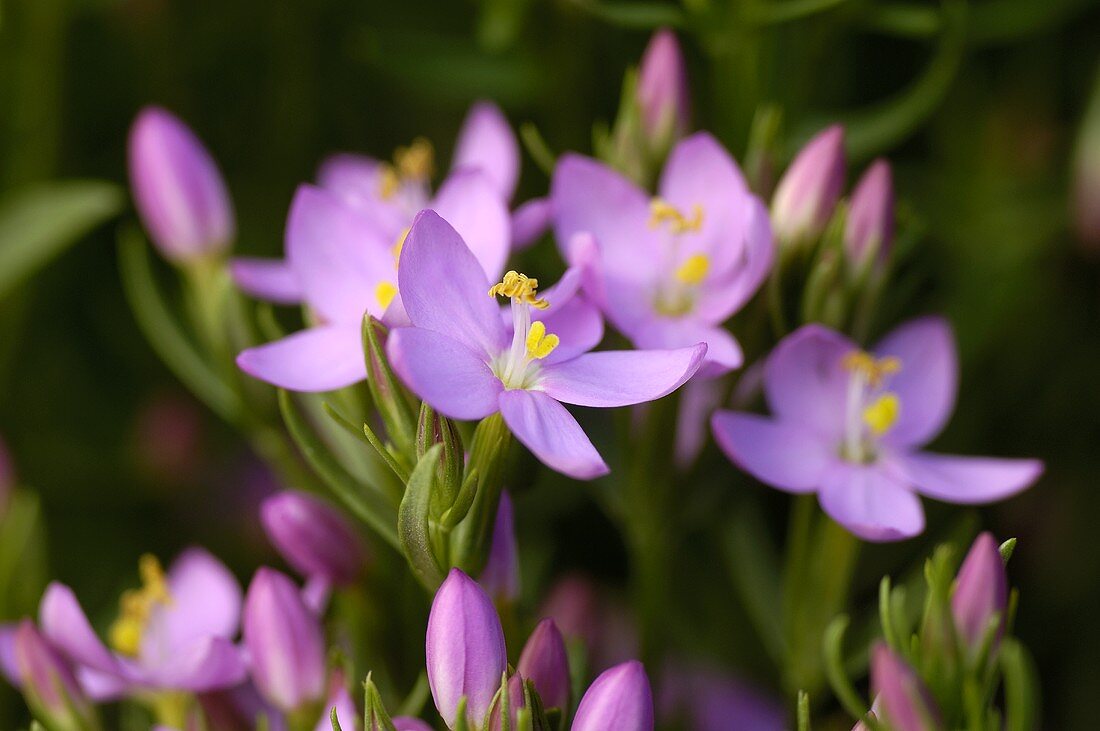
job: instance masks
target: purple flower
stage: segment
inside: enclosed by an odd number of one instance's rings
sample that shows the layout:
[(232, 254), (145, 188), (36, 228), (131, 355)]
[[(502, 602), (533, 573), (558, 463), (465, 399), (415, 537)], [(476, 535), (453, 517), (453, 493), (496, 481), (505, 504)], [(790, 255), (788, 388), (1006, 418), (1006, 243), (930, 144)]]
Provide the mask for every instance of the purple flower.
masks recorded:
[(490, 552), (486, 564), (479, 578), (479, 582), (496, 601), (513, 602), (518, 598), (520, 580), (517, 542), (515, 533), (513, 504), (509, 492), (503, 491), (495, 520)]
[(772, 220), (776, 236), (783, 242), (794, 242), (815, 237), (822, 233), (841, 195), (845, 174), (844, 149), (844, 132), (842, 126), (834, 125), (819, 133), (802, 148), (778, 183), (772, 199)]
[(343, 514), (325, 501), (305, 493), (296, 491), (286, 491), (263, 500), (261, 507), (261, 521), (269, 538), (289, 565), (305, 578), (320, 577), (336, 585), (351, 584), (359, 575), (366, 559), (365, 547), (359, 535)]
[(450, 728), (456, 724), (459, 700), (465, 695), (467, 701), (467, 720), (472, 728), (480, 728), (488, 713), (507, 666), (505, 641), (500, 621), (489, 597), (479, 585), (458, 569), (452, 569), (448, 577), (439, 588), (432, 603), (426, 634), (426, 665), (429, 682), (437, 710)]
[(297, 586), (284, 574), (266, 567), (257, 571), (248, 589), (243, 616), (243, 642), (249, 654), (251, 676), (260, 694), (276, 707), (285, 712), (290, 712), (321, 700), (325, 692), (325, 647), (322, 627), (318, 618), (304, 603)]
[(533, 683), (545, 708), (560, 708), (566, 715), (569, 708), (571, 684), (568, 657), (562, 635), (552, 619), (542, 619), (532, 633), (523, 649), (516, 669), (518, 673)]
[(136, 207), (153, 242), (165, 257), (177, 262), (185, 262), (221, 253), (229, 247), (235, 235), (235, 220), (231, 202), (223, 180), (215, 162), (201, 142), (184, 123), (165, 109), (147, 106), (138, 115), (131, 128), (129, 138), (129, 173)]
[(637, 84), (637, 97), (641, 110), (643, 127), (647, 139), (659, 149), (666, 150), (668, 145), (685, 135), (690, 125), (691, 105), (686, 68), (682, 52), (675, 34), (669, 29), (660, 29), (654, 33), (641, 60)]
[[(391, 330), (387, 350), (394, 369), (414, 392), (439, 412), (454, 419), (477, 420), (499, 411), (514, 435), (549, 467), (581, 480), (606, 475), (608, 468), (581, 428), (560, 402), (597, 407), (623, 406), (659, 398), (676, 389), (694, 374), (707, 348), (704, 344), (675, 350), (587, 352), (603, 337), (598, 314), (582, 299), (573, 297), (579, 276), (570, 271), (558, 286), (538, 298), (537, 280), (509, 271), (501, 283), (492, 286), (454, 228), (432, 211), (419, 214), (402, 251), (399, 279), (406, 311), (414, 327)], [(494, 299), (497, 294), (511, 299), (511, 327), (504, 321)]]
[[(396, 731), (434, 731), (431, 725), (421, 719), (410, 717), (400, 716), (392, 719)], [(381, 730), (371, 729), (368, 731), (379, 731)]]
[(636, 661), (629, 661), (606, 670), (592, 683), (581, 700), (571, 727), (572, 731), (606, 731), (611, 728), (620, 731), (651, 731), (654, 727), (654, 712), (652, 694), (648, 678), (641, 663)]
[(864, 266), (869, 255), (881, 262), (887, 257), (893, 239), (895, 219), (894, 210), (894, 194), (891, 167), (885, 159), (877, 159), (867, 170), (857, 184), (852, 195), (843, 237), (845, 250), (850, 262), (857, 267)]
[(788, 717), (782, 701), (777, 699), (731, 675), (709, 667), (677, 664), (664, 672), (658, 703), (660, 716), (666, 723), (681, 719), (693, 731), (725, 731), (731, 728), (759, 731), (782, 731), (789, 728)]
[(19, 685), (30, 706), (52, 727), (67, 729), (86, 728), (80, 719), (87, 719), (93, 715), (93, 710), (71, 667), (41, 634), (31, 620), (23, 620), (13, 632), (11, 650)]
[(871, 683), (877, 706), (876, 714), (894, 731), (932, 731), (943, 728), (939, 713), (925, 685), (909, 665), (885, 645), (879, 642), (872, 650), (871, 669)]
[(1004, 615), (1008, 599), (1008, 584), (1004, 564), (997, 544), (991, 533), (983, 532), (974, 542), (959, 571), (951, 603), (956, 631), (962, 643), (972, 655), (979, 650), (988, 632), (990, 623), (996, 615), (1000, 615), (1000, 629), (1004, 627)]
[(231, 641), (238, 629), (242, 594), (234, 577), (219, 561), (202, 549), (190, 548), (178, 557), (165, 577), (153, 556), (141, 557), (142, 588), (126, 592), (122, 598), (120, 615), (109, 631), (113, 652), (97, 637), (70, 587), (54, 582), (47, 588), (39, 607), (39, 624), (48, 640), (77, 667), (77, 674), (89, 695), (97, 699), (118, 697), (145, 691), (176, 690), (200, 692), (235, 686), (245, 678), (245, 667), (239, 652)]
[(673, 348), (706, 341), (708, 348), (702, 376), (717, 375), (740, 366), (744, 357), (736, 340), (721, 325), (750, 299), (769, 272), (775, 252), (765, 204), (751, 194), (736, 163), (711, 135), (698, 133), (680, 142), (670, 154), (655, 199), (604, 164), (578, 155), (565, 155), (555, 170), (551, 188), (557, 238), (567, 260), (586, 269), (586, 290), (614, 325), (639, 348)]
[(341, 670), (337, 669), (330, 674), (328, 685), (328, 693), (323, 712), (317, 723), (314, 731), (332, 731), (331, 712), (335, 708), (338, 720), (343, 731), (353, 731), (362, 727), (362, 717), (352, 697), (348, 690), (344, 674)]
[(732, 461), (761, 481), (793, 494), (816, 492), (823, 511), (856, 535), (868, 541), (891, 541), (915, 536), (924, 529), (924, 514), (918, 494), (951, 503), (980, 504), (1005, 498), (1029, 486), (1042, 472), (1041, 461), (941, 455), (917, 451), (941, 431), (954, 407), (957, 385), (957, 357), (950, 326), (943, 319), (930, 317), (908, 322), (890, 333), (868, 353), (840, 334), (818, 325), (807, 325), (785, 338), (770, 355), (765, 366), (764, 391), (774, 418), (739, 412), (718, 411), (711, 420), (716, 440)]
[[(517, 728), (517, 717), (519, 710), (525, 707), (525, 678), (518, 672), (510, 677), (507, 684), (508, 694), (508, 708), (509, 728)], [(498, 698), (490, 712), (488, 731), (500, 731), (503, 727), (500, 699)]]

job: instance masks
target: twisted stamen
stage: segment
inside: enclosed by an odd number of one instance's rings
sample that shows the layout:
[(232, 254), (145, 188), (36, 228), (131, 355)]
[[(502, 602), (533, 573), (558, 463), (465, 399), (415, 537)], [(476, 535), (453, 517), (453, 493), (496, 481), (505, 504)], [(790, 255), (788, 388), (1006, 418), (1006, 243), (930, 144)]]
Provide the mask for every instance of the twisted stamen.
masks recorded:
[(488, 293), (490, 297), (499, 296), (508, 297), (541, 310), (548, 308), (550, 303), (544, 299), (537, 299), (538, 280), (512, 270), (506, 272), (501, 282), (492, 286)]
[(691, 218), (686, 217), (680, 210), (662, 198), (656, 197), (651, 200), (649, 227), (655, 229), (666, 223), (671, 233), (676, 234), (698, 231), (702, 228), (703, 214), (702, 205), (693, 204)]
[(112, 646), (122, 654), (136, 656), (140, 650), (142, 638), (153, 610), (158, 604), (169, 605), (172, 601), (166, 578), (158, 560), (152, 554), (144, 554), (139, 561), (139, 573), (142, 583), (142, 588), (125, 591), (120, 599), (120, 616), (111, 626), (109, 635)]

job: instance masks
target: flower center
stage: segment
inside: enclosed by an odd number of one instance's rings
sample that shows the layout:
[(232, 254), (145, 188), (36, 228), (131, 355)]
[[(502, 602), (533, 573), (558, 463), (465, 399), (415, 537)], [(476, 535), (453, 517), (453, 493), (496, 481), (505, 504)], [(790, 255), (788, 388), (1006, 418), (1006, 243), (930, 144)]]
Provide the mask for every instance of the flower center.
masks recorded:
[(664, 254), (665, 264), (663, 271), (672, 272), (672, 277), (658, 285), (655, 295), (654, 306), (658, 313), (672, 317), (683, 316), (694, 308), (698, 289), (709, 273), (711, 261), (707, 255), (700, 253), (694, 254), (681, 261), (681, 241), (684, 234), (695, 233), (701, 230), (703, 219), (703, 208), (697, 204), (692, 206), (690, 216), (663, 199), (658, 197), (651, 200), (648, 225), (653, 229), (666, 229), (669, 235)]
[(430, 142), (421, 137), (416, 139), (408, 146), (400, 147), (394, 152), (392, 164), (384, 162), (380, 171), (380, 196), (384, 199), (390, 199), (396, 194), (403, 182), (423, 182), (429, 180), (434, 171), (434, 150)]
[(549, 301), (537, 297), (538, 280), (514, 271), (508, 271), (501, 282), (492, 286), (488, 293), (490, 297), (502, 296), (510, 298), (513, 323), (513, 338), (510, 348), (493, 359), (491, 366), (494, 373), (508, 389), (529, 389), (536, 383), (539, 370), (538, 362), (550, 355), (559, 344), (559, 336), (547, 332), (543, 321), (531, 321), (531, 308), (543, 310), (549, 307)]
[(901, 360), (893, 356), (878, 358), (863, 351), (854, 351), (844, 356), (843, 365), (850, 373), (846, 401), (844, 442), (841, 448), (842, 456), (850, 461), (861, 463), (873, 461), (877, 455), (877, 441), (893, 427), (900, 415), (901, 403), (896, 393), (885, 390), (886, 381), (901, 370)]
[(109, 639), (112, 646), (122, 654), (135, 657), (139, 653), (143, 636), (146, 630), (153, 610), (159, 605), (170, 605), (172, 601), (165, 575), (157, 558), (150, 554), (144, 554), (139, 561), (139, 572), (142, 584), (141, 588), (126, 591), (121, 595), (119, 616), (109, 629)]

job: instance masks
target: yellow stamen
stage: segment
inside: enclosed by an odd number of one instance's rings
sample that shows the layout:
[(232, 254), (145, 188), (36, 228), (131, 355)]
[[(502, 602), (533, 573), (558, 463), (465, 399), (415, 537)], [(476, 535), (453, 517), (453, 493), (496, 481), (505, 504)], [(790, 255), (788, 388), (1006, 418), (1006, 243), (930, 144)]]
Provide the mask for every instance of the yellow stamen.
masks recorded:
[(383, 310), (389, 307), (390, 304), (398, 292), (397, 286), (390, 282), (381, 282), (376, 286), (375, 293), (376, 299)]
[(868, 384), (872, 386), (880, 386), (886, 376), (893, 375), (901, 370), (902, 364), (899, 358), (891, 356), (876, 359), (873, 355), (863, 351), (854, 351), (844, 356), (843, 365), (848, 370), (861, 373), (866, 379)]
[(888, 431), (896, 422), (900, 413), (900, 400), (896, 394), (888, 392), (881, 395), (863, 410), (863, 421), (876, 436), (880, 436)]
[(142, 556), (139, 562), (139, 573), (142, 583), (142, 588), (125, 591), (120, 598), (120, 615), (110, 628), (109, 639), (112, 646), (122, 654), (134, 656), (139, 653), (143, 636), (153, 610), (158, 605), (168, 605), (172, 601), (166, 578), (159, 562), (154, 556), (147, 554)]
[(512, 298), (539, 309), (546, 309), (550, 304), (544, 299), (537, 299), (538, 280), (512, 270), (506, 272), (501, 282), (492, 286), (488, 293), (490, 297), (501, 296)]
[(702, 228), (703, 214), (702, 206), (698, 204), (692, 205), (692, 214), (690, 218), (670, 203), (661, 198), (657, 197), (651, 200), (649, 226), (655, 229), (666, 223), (671, 233), (676, 234), (698, 231)]
[(430, 142), (422, 137), (417, 137), (409, 146), (398, 148), (394, 154), (394, 163), (401, 177), (408, 180), (426, 180), (430, 178), (434, 170), (434, 150)]
[(383, 163), (380, 169), (379, 176), (380, 180), (379, 185), (379, 194), (382, 199), (387, 200), (391, 199), (397, 192), (400, 186), (400, 179), (394, 167), (387, 163)]
[(411, 229), (410, 227), (405, 227), (392, 248), (392, 252), (395, 259), (399, 259), (406, 239)]
[(709, 271), (710, 265), (709, 258), (704, 254), (695, 254), (687, 259), (679, 268), (676, 273), (676, 278), (681, 282), (688, 285), (698, 285), (704, 280)]
[(526, 341), (526, 349), (528, 358), (541, 360), (548, 356), (559, 344), (559, 337), (555, 334), (547, 334), (544, 323), (540, 321), (536, 321), (531, 324)]

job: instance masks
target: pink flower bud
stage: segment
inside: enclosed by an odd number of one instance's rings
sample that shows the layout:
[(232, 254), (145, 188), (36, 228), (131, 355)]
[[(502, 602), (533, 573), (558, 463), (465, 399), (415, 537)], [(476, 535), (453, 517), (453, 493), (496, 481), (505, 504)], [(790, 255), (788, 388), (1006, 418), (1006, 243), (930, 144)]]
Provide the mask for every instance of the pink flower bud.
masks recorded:
[(235, 235), (235, 220), (231, 202), (223, 180), (214, 160), (201, 142), (186, 125), (168, 111), (158, 107), (147, 107), (138, 114), (131, 128), (129, 138), (129, 172), (135, 204), (152, 241), (166, 258), (176, 262), (187, 262), (223, 252), (230, 246)]
[(365, 547), (359, 535), (344, 515), (325, 501), (302, 492), (286, 491), (263, 500), (260, 511), (263, 527), (272, 543), (289, 565), (305, 578), (319, 577), (337, 585), (351, 584), (359, 575), (366, 559)]
[[(524, 690), (525, 680), (519, 672), (509, 678), (507, 685), (508, 693), (508, 708), (509, 728), (516, 728), (518, 711), (525, 707), (525, 695)], [(503, 727), (500, 704), (499, 702), (492, 707), (489, 727), (489, 731), (500, 731)]]
[(652, 693), (647, 675), (641, 662), (629, 661), (606, 670), (590, 686), (581, 700), (572, 727), (572, 731), (606, 731), (611, 728), (620, 731), (652, 731), (654, 727), (654, 713)]
[(894, 194), (891, 169), (889, 163), (883, 159), (877, 159), (867, 170), (857, 184), (851, 198), (844, 234), (844, 247), (850, 262), (858, 266), (864, 264), (868, 256), (876, 256), (881, 262), (887, 255), (894, 236)]
[(686, 68), (680, 45), (674, 33), (667, 29), (659, 29), (652, 37), (641, 60), (637, 85), (637, 97), (641, 110), (643, 126), (646, 138), (654, 146), (667, 147), (686, 134), (690, 125), (690, 97)]
[(960, 569), (951, 602), (956, 631), (961, 642), (971, 652), (976, 652), (984, 640), (990, 624), (995, 615), (1000, 614), (1000, 625), (1003, 629), (1005, 609), (1007, 605), (1008, 591), (1007, 578), (1003, 561), (997, 544), (991, 533), (983, 532), (975, 540)]
[(514, 523), (514, 510), (510, 495), (506, 491), (502, 493), (496, 517), (488, 559), (480, 577), (479, 582), (496, 601), (512, 602), (517, 599), (519, 592), (519, 574), (518, 551)]
[(873, 691), (878, 697), (879, 717), (885, 721), (893, 731), (931, 731), (942, 728), (939, 714), (925, 685), (909, 665), (885, 645), (879, 642), (872, 650), (871, 671), (871, 683)]
[(775, 235), (782, 241), (795, 242), (820, 235), (828, 222), (841, 195), (845, 173), (844, 148), (844, 132), (842, 126), (834, 125), (819, 133), (802, 148), (778, 183), (772, 201), (772, 220)]
[(51, 728), (64, 729), (76, 729), (86, 727), (82, 719), (89, 719), (94, 711), (76, 679), (72, 669), (39, 632), (31, 620), (23, 620), (15, 631), (13, 643), (14, 660), (22, 690), (29, 704)]
[(530, 636), (521, 654), (516, 671), (533, 683), (545, 707), (562, 709), (563, 713), (568, 712), (570, 697), (570, 677), (568, 657), (562, 635), (552, 619), (543, 619)]

